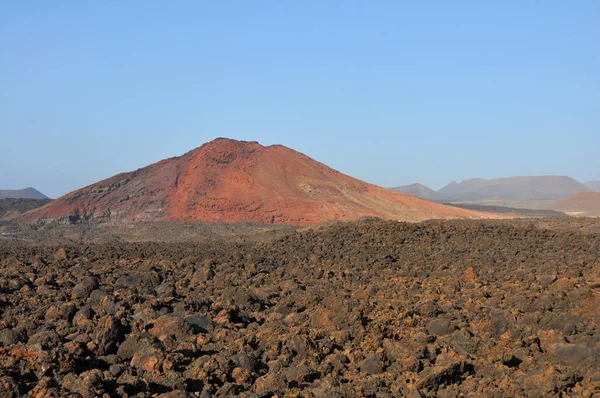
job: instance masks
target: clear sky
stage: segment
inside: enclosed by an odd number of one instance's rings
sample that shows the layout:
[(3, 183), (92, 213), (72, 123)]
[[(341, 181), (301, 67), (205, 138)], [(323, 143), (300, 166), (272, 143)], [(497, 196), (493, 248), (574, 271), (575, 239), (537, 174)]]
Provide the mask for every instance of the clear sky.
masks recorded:
[(354, 177), (386, 187), (419, 181), (437, 189), (454, 179), (550, 174), (569, 175), (583, 181), (600, 179), (600, 1), (586, 1), (258, 1), (0, 1), (0, 190), (32, 186), (53, 197), (113, 175), (184, 153), (219, 136), (287, 145)]

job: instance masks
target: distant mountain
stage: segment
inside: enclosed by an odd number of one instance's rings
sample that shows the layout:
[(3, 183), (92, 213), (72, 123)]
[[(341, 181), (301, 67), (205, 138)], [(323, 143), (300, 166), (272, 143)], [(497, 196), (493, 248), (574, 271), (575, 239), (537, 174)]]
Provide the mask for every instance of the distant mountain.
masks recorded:
[(281, 145), (263, 146), (256, 142), (248, 142), (225, 139), (217, 139), (179, 157), (167, 159), (135, 171), (120, 174), (70, 193), (47, 204), (22, 215), (17, 219), (27, 222), (38, 222), (56, 221), (69, 223), (92, 222), (106, 222), (157, 221), (165, 220), (184, 221), (234, 222), (245, 221), (301, 225), (308, 225), (334, 220), (352, 220), (367, 216), (374, 216), (388, 219), (414, 221), (436, 218), (498, 217), (494, 215), (446, 206), (365, 183), (336, 171), (303, 154)]
[(50, 199), (40, 192), (33, 188), (29, 187), (24, 189), (18, 190), (0, 190), (0, 199)]
[(445, 198), (451, 200), (463, 200), (461, 199), (456, 199), (464, 197), (465, 192), (476, 188), (477, 185), (485, 183), (487, 180), (480, 178), (466, 179), (459, 183), (453, 181), (436, 192), (441, 195)]
[(456, 201), (479, 200), (494, 198), (499, 198), (511, 200), (557, 200), (566, 198), (577, 192), (584, 191), (590, 191), (591, 188), (583, 184), (568, 176), (526, 176), (524, 177), (516, 177), (500, 178), (488, 180), (481, 178), (471, 179), (465, 180), (460, 183), (452, 182), (437, 192), (443, 195), (447, 201)]
[(443, 195), (437, 192), (426, 186), (419, 183), (415, 183), (413, 184), (389, 188), (396, 191), (407, 193), (424, 199), (435, 201), (443, 200), (444, 199)]
[(596, 191), (600, 191), (600, 181), (591, 181), (584, 184), (585, 185), (590, 188)]
[(561, 211), (567, 214), (577, 216), (577, 215), (584, 216), (600, 216), (600, 192), (590, 191), (592, 192), (579, 192), (566, 199), (558, 201), (552, 206), (553, 210)]

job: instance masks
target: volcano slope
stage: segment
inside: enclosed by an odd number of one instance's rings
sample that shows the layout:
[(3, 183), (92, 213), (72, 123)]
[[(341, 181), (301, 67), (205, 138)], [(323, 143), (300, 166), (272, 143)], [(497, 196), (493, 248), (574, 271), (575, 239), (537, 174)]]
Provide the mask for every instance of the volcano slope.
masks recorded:
[(416, 221), (434, 218), (494, 218), (491, 214), (454, 208), (434, 203), (409, 195), (368, 184), (338, 172), (300, 153), (281, 145), (263, 146), (255, 142), (246, 142), (220, 138), (208, 143), (180, 157), (167, 159), (136, 171), (121, 174), (66, 195), (41, 208), (32, 211), (20, 219), (27, 222), (61, 221), (70, 223), (91, 222), (95, 223), (169, 220), (180, 221), (235, 222), (247, 221), (282, 224), (307, 225), (333, 220), (353, 220), (365, 216), (374, 216), (393, 220)]
[[(595, 220), (553, 219), (556, 230), (541, 229), (528, 221), (433, 221), (417, 224), (376, 221), (353, 222), (288, 233), (263, 243), (235, 241), (226, 238), (185, 243), (110, 243), (98, 245), (47, 246), (0, 240), (0, 396), (82, 396), (199, 397), (220, 396), (261, 397), (364, 397), (597, 396), (600, 392), (600, 317), (600, 235), (589, 224)], [(587, 232), (581, 234), (579, 222), (585, 222)]]
[(579, 192), (567, 198), (567, 199), (555, 202), (552, 207), (555, 209), (560, 209), (570, 215), (585, 216), (600, 217), (600, 192)]

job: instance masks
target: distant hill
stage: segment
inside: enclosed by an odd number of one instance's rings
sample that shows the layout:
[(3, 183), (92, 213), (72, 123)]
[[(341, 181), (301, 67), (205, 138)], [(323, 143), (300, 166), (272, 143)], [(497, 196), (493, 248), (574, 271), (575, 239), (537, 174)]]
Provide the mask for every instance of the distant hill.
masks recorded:
[(591, 188), (583, 184), (568, 176), (526, 176), (522, 177), (512, 177), (487, 180), (482, 178), (471, 179), (465, 180), (460, 183), (453, 182), (436, 192), (443, 196), (445, 200), (452, 201), (482, 200), (492, 198), (499, 198), (511, 200), (557, 200), (566, 198), (577, 192), (584, 191), (590, 191)]
[(29, 187), (24, 189), (18, 190), (0, 190), (0, 199), (49, 199), (48, 197), (40, 192), (33, 188)]
[(584, 184), (585, 185), (589, 188), (590, 188), (596, 191), (600, 191), (600, 181), (591, 181)]
[(407, 193), (425, 199), (435, 201), (443, 200), (444, 199), (443, 195), (442, 195), (428, 187), (419, 183), (415, 183), (413, 184), (389, 188), (396, 191)]
[(558, 201), (552, 206), (554, 211), (555, 210), (564, 212), (569, 215), (594, 216), (600, 216), (600, 192), (595, 192), (579, 192), (566, 199)]
[(494, 215), (447, 206), (368, 184), (336, 171), (303, 154), (281, 145), (263, 146), (256, 142), (246, 142), (220, 138), (179, 157), (167, 159), (133, 172), (123, 173), (70, 193), (18, 218), (26, 222), (42, 222), (55, 221), (69, 223), (94, 222), (171, 221), (194, 221), (229, 222), (250, 221), (275, 224), (309, 225), (334, 220), (352, 220), (367, 216), (396, 220), (415, 221), (436, 218), (498, 217)]

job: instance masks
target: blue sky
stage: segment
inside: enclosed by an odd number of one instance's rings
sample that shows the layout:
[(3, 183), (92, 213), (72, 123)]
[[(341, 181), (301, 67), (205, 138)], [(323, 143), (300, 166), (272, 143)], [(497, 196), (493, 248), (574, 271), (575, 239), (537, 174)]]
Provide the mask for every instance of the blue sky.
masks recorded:
[(437, 189), (454, 179), (547, 174), (570, 175), (583, 181), (600, 179), (600, 1), (306, 1), (286, 2), (264, 1), (0, 1), (0, 188), (34, 187), (53, 197), (123, 171), (133, 170), (167, 157), (179, 155), (219, 136), (287, 145), (354, 177), (386, 187), (419, 181)]

